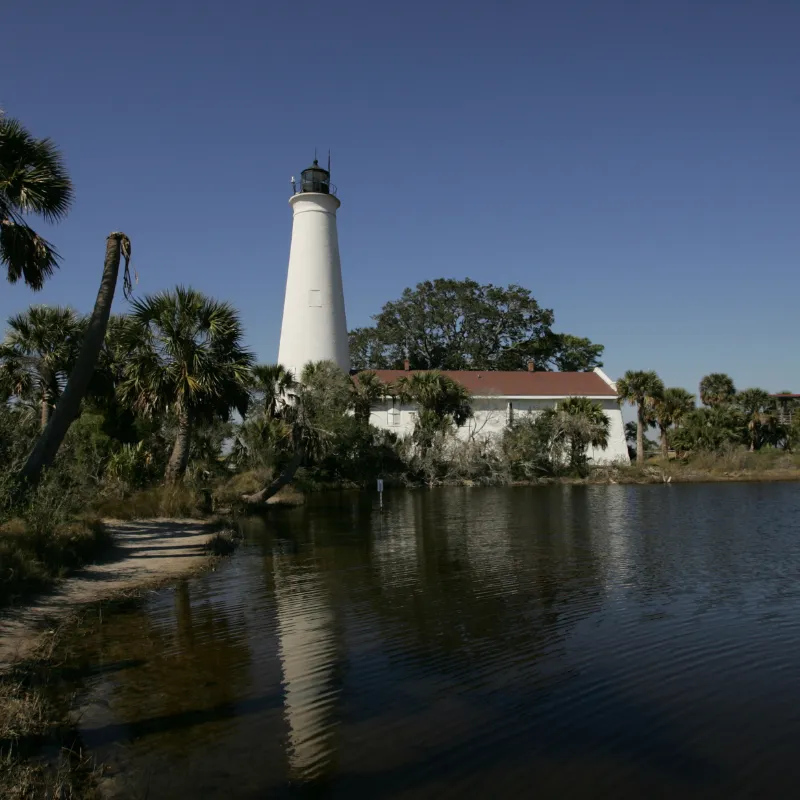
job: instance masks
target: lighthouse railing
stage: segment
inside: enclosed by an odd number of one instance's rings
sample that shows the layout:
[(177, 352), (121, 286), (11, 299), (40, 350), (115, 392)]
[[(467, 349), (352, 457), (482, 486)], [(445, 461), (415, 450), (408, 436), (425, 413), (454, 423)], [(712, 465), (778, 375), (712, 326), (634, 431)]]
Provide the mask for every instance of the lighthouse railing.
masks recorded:
[[(316, 192), (328, 194), (335, 196), (337, 195), (337, 188), (334, 184), (315, 181), (311, 182), (307, 181), (304, 182), (296, 181), (292, 183), (293, 194), (297, 194), (311, 192)], [(313, 188), (305, 188), (310, 186)]]

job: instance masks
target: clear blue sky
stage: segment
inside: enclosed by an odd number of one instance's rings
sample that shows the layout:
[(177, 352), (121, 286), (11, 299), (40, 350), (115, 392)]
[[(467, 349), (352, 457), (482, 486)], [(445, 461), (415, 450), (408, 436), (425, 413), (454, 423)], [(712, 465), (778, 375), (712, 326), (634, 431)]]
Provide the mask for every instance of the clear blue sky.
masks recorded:
[(49, 135), (61, 146), (76, 186), (76, 203), (67, 221), (47, 232), (64, 256), (62, 271), (37, 296), (21, 285), (0, 285), (0, 319), (36, 301), (92, 307), (107, 233), (120, 229), (131, 236), (142, 294), (184, 283), (233, 302), (241, 311), (251, 346), (265, 362), (276, 359), (290, 234), (289, 178), (310, 163), (315, 147), (333, 149), (333, 176), (343, 203), (338, 217), (349, 326), (365, 325), (382, 304), (422, 279), (447, 276), (529, 286), (542, 305), (555, 309), (557, 329), (604, 343), (606, 370), (615, 378), (628, 368), (655, 368), (669, 385), (695, 386), (707, 371), (729, 371), (738, 385), (800, 391), (796, 312), (800, 287), (800, 3), (795, 0), (565, 0), (561, 2), (260, 2), (31, 0), (3, 5), (0, 104), (38, 135)]

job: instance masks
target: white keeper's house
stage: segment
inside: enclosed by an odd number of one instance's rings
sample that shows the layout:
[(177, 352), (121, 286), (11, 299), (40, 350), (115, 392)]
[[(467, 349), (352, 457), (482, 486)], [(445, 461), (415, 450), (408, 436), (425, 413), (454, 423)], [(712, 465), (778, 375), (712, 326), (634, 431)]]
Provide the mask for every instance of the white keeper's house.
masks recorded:
[[(299, 184), (292, 178), (293, 194), (289, 202), (293, 210), (293, 227), (278, 361), (298, 376), (308, 361), (331, 360), (345, 371), (350, 372), (345, 304), (338, 241), (336, 212), (340, 206), (335, 187), (330, 183), (330, 171), (320, 167), (315, 158), (313, 165), (302, 172)], [(471, 393), (474, 416), (457, 432), (462, 438), (496, 435), (522, 415), (538, 412), (572, 396), (585, 396), (599, 403), (610, 421), (608, 446), (604, 449), (590, 449), (587, 454), (593, 463), (629, 462), (623, 422), (615, 384), (599, 369), (589, 372), (537, 372), (531, 362), (526, 371), (441, 371), (464, 387)], [(416, 408), (388, 397), (373, 409), (370, 421), (374, 426), (393, 431), (401, 437), (413, 431)], [(374, 370), (384, 383), (391, 384), (410, 372), (403, 370)]]
[[(592, 463), (629, 462), (623, 422), (615, 385), (600, 369), (590, 372), (535, 372), (531, 363), (528, 371), (440, 371), (466, 388), (472, 396), (473, 417), (457, 430), (461, 438), (481, 438), (499, 434), (516, 419), (557, 406), (560, 401), (572, 396), (585, 396), (600, 404), (610, 422), (608, 446), (604, 449), (589, 448), (587, 454)], [(373, 409), (370, 419), (371, 425), (396, 432), (400, 437), (413, 432), (417, 409), (412, 404), (401, 404), (398, 399), (387, 398)], [(389, 385), (412, 372), (401, 370), (374, 370), (381, 381)]]

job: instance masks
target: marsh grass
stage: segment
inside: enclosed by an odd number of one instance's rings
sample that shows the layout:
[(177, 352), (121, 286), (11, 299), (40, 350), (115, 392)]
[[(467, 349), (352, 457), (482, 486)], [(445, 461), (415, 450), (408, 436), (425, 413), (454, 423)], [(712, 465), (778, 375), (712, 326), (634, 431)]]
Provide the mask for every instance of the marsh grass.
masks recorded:
[(68, 701), (56, 701), (50, 685), (58, 673), (45, 659), (37, 659), (17, 666), (12, 672), (0, 677), (0, 797), (17, 800), (36, 798), (68, 798), (90, 800), (99, 796), (97, 790), (100, 772), (82, 746), (78, 732), (69, 714)]

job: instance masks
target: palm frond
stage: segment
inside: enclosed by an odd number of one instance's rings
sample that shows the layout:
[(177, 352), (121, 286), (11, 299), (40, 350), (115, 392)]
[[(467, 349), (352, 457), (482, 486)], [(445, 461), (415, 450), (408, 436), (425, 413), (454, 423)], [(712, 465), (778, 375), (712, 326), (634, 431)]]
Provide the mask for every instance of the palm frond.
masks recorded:
[(21, 278), (35, 291), (41, 290), (45, 281), (59, 266), (59, 256), (53, 245), (39, 235), (25, 223), (7, 218), (0, 220), (0, 263), (7, 265), (8, 281), (13, 284)]
[(23, 214), (31, 213), (39, 215), (49, 222), (56, 222), (65, 216), (72, 202), (73, 190), (62, 156), (50, 138), (37, 139), (16, 119), (0, 115), (0, 199), (5, 209), (4, 218), (11, 210)]
[(243, 331), (237, 312), (229, 304), (210, 299), (193, 289), (179, 286), (175, 290), (147, 296), (132, 302), (131, 329), (124, 335), (132, 348), (122, 385), (121, 393), (141, 411), (151, 414), (168, 407), (188, 409), (200, 416), (217, 416), (226, 418), (232, 408), (245, 412), (249, 398), (247, 390), (252, 382), (252, 354), (241, 345)]

